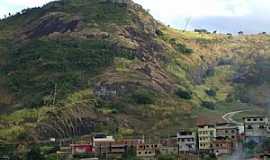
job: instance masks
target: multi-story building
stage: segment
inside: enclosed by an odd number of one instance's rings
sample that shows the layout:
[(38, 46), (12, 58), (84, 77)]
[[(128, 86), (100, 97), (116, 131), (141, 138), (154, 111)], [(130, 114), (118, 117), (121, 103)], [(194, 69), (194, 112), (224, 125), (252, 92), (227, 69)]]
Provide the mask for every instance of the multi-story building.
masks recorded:
[(158, 151), (159, 153), (160, 145), (158, 144), (141, 144), (137, 146), (136, 150), (136, 154), (139, 159), (148, 160), (154, 160), (156, 158)]
[(220, 137), (231, 140), (235, 142), (237, 142), (239, 137), (239, 131), (238, 126), (237, 126), (233, 124), (225, 123), (220, 124), (222, 123), (218, 124), (217, 124), (215, 128), (216, 128), (216, 137)]
[(178, 154), (178, 146), (177, 142), (178, 144), (177, 137), (175, 136), (171, 136), (173, 137), (164, 138), (160, 140), (160, 148), (159, 150), (161, 155), (174, 155)]
[(211, 146), (214, 154), (217, 156), (225, 154), (231, 154), (233, 150), (233, 141), (227, 138), (221, 137), (216, 137), (216, 139), (210, 144), (212, 144)]
[(189, 130), (182, 130), (177, 133), (177, 140), (178, 148), (179, 152), (196, 152), (197, 150), (197, 133), (195, 131)]
[(198, 134), (199, 148), (200, 152), (208, 152), (212, 151), (211, 144), (215, 139), (216, 135), (216, 130), (214, 125), (202, 125), (198, 126)]
[(178, 153), (178, 148), (175, 146), (160, 146), (160, 149), (159, 150), (161, 155), (177, 155)]
[(268, 118), (263, 116), (252, 116), (243, 118), (244, 120), (244, 125), (245, 137), (246, 141), (250, 141), (252, 140), (258, 142), (259, 142), (263, 139), (267, 137), (269, 137), (270, 133), (270, 127)]
[(109, 145), (110, 143), (115, 142), (115, 138), (114, 140), (113, 136), (107, 136), (104, 134), (96, 134), (93, 138), (93, 146), (96, 147), (105, 145)]

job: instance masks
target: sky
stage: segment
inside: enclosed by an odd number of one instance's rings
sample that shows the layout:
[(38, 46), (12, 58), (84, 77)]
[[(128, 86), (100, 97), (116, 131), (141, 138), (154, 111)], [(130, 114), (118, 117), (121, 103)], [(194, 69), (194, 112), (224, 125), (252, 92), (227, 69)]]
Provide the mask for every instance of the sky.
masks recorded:
[[(150, 13), (157, 19), (165, 24), (176, 28), (192, 30), (196, 28), (203, 28), (207, 29), (211, 31), (217, 30), (218, 32), (229, 33), (236, 33), (239, 31), (243, 31), (247, 33), (270, 32), (270, 0), (133, 0), (142, 5), (145, 9), (149, 9)], [(40, 6), (53, 0), (0, 0), (0, 17), (2, 17), (6, 14), (11, 13), (15, 13), (25, 8), (32, 7)]]

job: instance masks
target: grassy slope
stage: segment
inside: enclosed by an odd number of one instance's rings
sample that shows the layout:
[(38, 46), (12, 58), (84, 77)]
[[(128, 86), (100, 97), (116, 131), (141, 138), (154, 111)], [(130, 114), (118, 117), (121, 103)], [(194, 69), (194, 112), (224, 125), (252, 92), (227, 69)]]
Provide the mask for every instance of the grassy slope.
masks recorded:
[[(23, 15), (14, 16), (0, 22), (0, 53), (1, 64), (5, 70), (1, 72), (0, 85), (0, 104), (2, 108), (9, 108), (9, 114), (4, 109), (0, 110), (7, 113), (0, 116), (0, 139), (12, 141), (30, 138), (44, 138), (44, 132), (48, 131), (46, 136), (66, 137), (101, 131), (113, 133), (119, 136), (124, 136), (140, 134), (150, 134), (154, 132), (158, 135), (174, 134), (179, 128), (195, 126), (197, 116), (219, 117), (224, 113), (236, 110), (256, 107), (256, 105), (239, 103), (238, 86), (248, 86), (248, 92), (263, 92), (265, 96), (269, 92), (263, 91), (269, 85), (264, 82), (265, 87), (247, 84), (244, 80), (241, 85), (232, 81), (233, 77), (239, 74), (239, 68), (243, 65), (252, 66), (259, 55), (264, 58), (269, 58), (269, 36), (262, 35), (229, 37), (224, 35), (202, 34), (191, 32), (184, 32), (163, 26), (154, 21), (148, 13), (141, 9), (128, 8), (114, 4), (83, 0), (79, 2), (70, 0), (67, 4), (53, 3), (42, 8), (28, 11)], [(65, 23), (80, 17), (82, 23), (74, 32), (56, 33), (26, 40), (21, 37), (14, 37), (25, 31), (36, 31), (35, 27), (45, 19), (50, 16), (59, 18)], [(97, 95), (96, 89), (100, 86), (120, 90), (119, 95), (103, 97)], [(178, 97), (175, 93), (178, 87), (185, 93), (192, 93), (191, 99)], [(207, 106), (202, 106), (202, 102), (208, 102), (216, 105), (211, 109)], [(56, 104), (53, 104), (55, 89), (57, 90)], [(10, 49), (8, 43), (15, 44), (16, 40), (20, 41)], [(207, 94), (208, 90), (215, 91), (214, 95)], [(85, 124), (96, 124), (93, 129)], [(12, 105), (10, 98), (18, 105)], [(261, 97), (260, 102), (266, 99)], [(18, 24), (24, 24), (22, 28)], [(33, 136), (28, 136), (30, 132)], [(119, 85), (123, 87), (114, 87)]]

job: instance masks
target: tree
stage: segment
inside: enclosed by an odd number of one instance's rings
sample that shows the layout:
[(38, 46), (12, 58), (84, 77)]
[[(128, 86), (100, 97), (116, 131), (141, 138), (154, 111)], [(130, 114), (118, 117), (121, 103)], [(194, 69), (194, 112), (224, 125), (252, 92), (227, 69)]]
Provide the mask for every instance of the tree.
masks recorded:
[(33, 146), (29, 152), (27, 153), (26, 158), (28, 160), (45, 160), (44, 154), (43, 156), (40, 149), (38, 146)]
[(175, 93), (178, 97), (184, 99), (188, 100), (192, 99), (192, 92), (190, 92), (182, 88), (178, 88)]

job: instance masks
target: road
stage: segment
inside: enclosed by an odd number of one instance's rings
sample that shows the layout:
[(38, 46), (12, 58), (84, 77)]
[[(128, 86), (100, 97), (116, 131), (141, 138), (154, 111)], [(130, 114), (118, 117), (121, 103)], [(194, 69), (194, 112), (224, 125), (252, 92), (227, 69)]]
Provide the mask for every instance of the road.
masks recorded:
[(233, 117), (237, 114), (249, 111), (251, 110), (238, 110), (240, 111), (236, 111), (227, 113), (225, 115), (224, 114), (222, 118), (228, 123), (232, 123), (238, 125), (238, 126), (242, 126), (243, 124), (240, 122), (234, 120)]
[[(239, 130), (240, 133), (244, 133), (244, 124), (241, 122), (239, 122), (233, 119), (234, 116), (240, 113), (246, 112), (251, 110), (238, 110), (240, 111), (236, 111), (227, 113), (222, 117), (226, 122), (231, 123), (232, 123), (238, 126)], [(227, 160), (244, 160), (245, 158), (243, 151), (243, 145), (244, 144), (238, 143), (235, 149), (235, 150), (231, 156), (232, 157), (228, 157)]]

